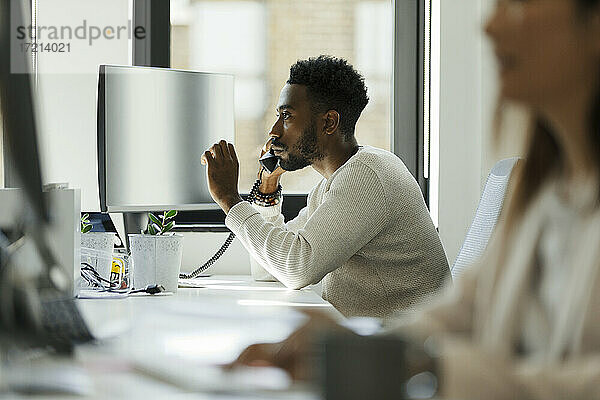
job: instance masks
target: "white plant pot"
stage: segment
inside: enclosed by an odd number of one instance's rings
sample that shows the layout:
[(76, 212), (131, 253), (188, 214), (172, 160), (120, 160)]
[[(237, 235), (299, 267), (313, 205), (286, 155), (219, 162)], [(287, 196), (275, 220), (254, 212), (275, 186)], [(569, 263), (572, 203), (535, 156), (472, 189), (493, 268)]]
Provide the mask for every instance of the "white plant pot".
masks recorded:
[(115, 233), (111, 232), (89, 232), (81, 234), (81, 241), (82, 255), (87, 255), (92, 266), (104, 279), (109, 279), (112, 265), (112, 258), (114, 247), (115, 237)]
[(142, 288), (151, 284), (160, 284), (164, 286), (167, 291), (176, 293), (177, 289), (182, 257), (183, 247), (183, 235), (177, 234), (166, 236), (158, 235), (130, 234), (129, 237), (131, 256), (133, 260), (133, 284), (135, 288)]

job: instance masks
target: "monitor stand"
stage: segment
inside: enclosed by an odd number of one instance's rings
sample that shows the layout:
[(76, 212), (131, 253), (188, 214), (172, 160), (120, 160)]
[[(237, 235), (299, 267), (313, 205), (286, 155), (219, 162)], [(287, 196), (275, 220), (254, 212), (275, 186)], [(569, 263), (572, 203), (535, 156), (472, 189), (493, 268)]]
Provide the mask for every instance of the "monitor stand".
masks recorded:
[(148, 218), (147, 213), (143, 212), (126, 212), (121, 215), (123, 215), (124, 235), (125, 239), (124, 241), (126, 249), (129, 251), (130, 247), (128, 234), (138, 234), (146, 228), (148, 222)]

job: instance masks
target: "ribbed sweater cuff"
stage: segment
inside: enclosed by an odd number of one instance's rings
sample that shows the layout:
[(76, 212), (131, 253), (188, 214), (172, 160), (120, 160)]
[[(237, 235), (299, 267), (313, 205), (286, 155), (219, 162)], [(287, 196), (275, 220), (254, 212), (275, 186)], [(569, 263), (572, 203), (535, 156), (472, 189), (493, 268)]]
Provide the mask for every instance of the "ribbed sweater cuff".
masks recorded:
[(234, 233), (238, 235), (247, 219), (248, 219), (254, 215), (259, 214), (259, 212), (253, 208), (253, 207), (248, 201), (243, 201), (238, 203), (231, 208), (226, 216), (225, 221), (225, 225)]
[(281, 202), (277, 204), (278, 205), (267, 207), (261, 206), (253, 203), (252, 205), (254, 209), (260, 213), (263, 218), (268, 219), (277, 217), (281, 212), (282, 207), (282, 203)]

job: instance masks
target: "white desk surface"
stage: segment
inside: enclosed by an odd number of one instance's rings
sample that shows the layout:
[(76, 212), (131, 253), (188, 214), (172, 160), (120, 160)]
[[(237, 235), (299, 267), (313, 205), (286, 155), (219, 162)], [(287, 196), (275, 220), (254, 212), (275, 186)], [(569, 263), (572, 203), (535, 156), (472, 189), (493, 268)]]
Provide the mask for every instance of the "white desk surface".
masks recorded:
[[(137, 398), (146, 397), (218, 399), (243, 398), (277, 398), (314, 399), (315, 394), (305, 393), (240, 394), (227, 395), (195, 392), (195, 390), (159, 380), (152, 373), (144, 372), (144, 365), (159, 363), (175, 373), (180, 369), (183, 376), (194, 376), (194, 368), (201, 374), (202, 365), (228, 362), (233, 360), (245, 346), (256, 342), (275, 341), (284, 338), (303, 321), (304, 317), (298, 310), (307, 309), (319, 309), (337, 318), (343, 318), (340, 313), (311, 289), (295, 290), (286, 289), (282, 284), (271, 282), (255, 282), (248, 276), (214, 276), (195, 279), (203, 288), (180, 288), (175, 296), (133, 296), (123, 299), (82, 299), (76, 301), (92, 331), (103, 335), (114, 328), (121, 333), (98, 344), (77, 347), (74, 359), (48, 361), (58, 366), (80, 366), (91, 378), (93, 389), (85, 398)], [(51, 398), (75, 398), (63, 395)]]

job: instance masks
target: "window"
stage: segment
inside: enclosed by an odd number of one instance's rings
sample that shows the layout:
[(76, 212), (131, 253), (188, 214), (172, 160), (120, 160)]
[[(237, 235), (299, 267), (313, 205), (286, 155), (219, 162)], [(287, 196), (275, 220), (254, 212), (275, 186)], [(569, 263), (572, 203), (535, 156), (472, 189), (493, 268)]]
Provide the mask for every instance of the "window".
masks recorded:
[[(426, 201), (437, 202), (437, 168), (439, 114), (439, 0), (394, 1), (390, 0), (170, 0), (171, 36), (165, 16), (164, 29), (152, 29), (151, 51), (156, 54), (155, 47), (166, 50), (164, 60), (157, 64), (150, 60), (148, 65), (167, 65), (169, 60), (173, 68), (230, 72), (236, 76), (236, 141), (241, 163), (241, 191), (247, 191), (256, 177), (258, 153), (274, 120), (275, 106), (280, 90), (288, 76), (289, 66), (298, 59), (323, 54), (330, 54), (347, 58), (365, 77), (371, 100), (358, 122), (357, 135), (359, 142), (391, 150), (400, 156), (424, 189)], [(61, 118), (57, 108), (73, 115), (71, 108), (80, 106), (83, 94), (62, 99), (60, 103), (42, 101), (47, 107), (46, 129), (57, 136), (59, 146), (64, 138), (81, 137), (82, 148), (86, 149), (95, 142), (86, 137), (94, 133), (94, 106), (89, 104), (78, 120)], [(61, 94), (67, 86), (74, 95), (85, 90), (85, 99), (93, 99), (97, 62), (124, 64), (136, 59), (136, 43), (130, 43), (131, 47), (92, 57), (77, 57), (77, 74), (64, 77)], [(284, 175), (285, 193), (306, 193), (321, 176), (308, 168), (302, 171)], [(135, 0), (128, 5), (120, 0), (105, 1), (103, 8), (110, 11), (110, 16), (131, 17), (130, 8), (132, 3), (134, 19), (139, 11), (149, 7), (164, 6), (162, 0)], [(53, 158), (48, 155), (46, 170), (52, 172), (45, 178), (55, 181), (68, 181), (75, 186), (84, 186), (81, 182), (95, 182), (94, 160), (85, 164), (85, 179), (73, 178), (71, 173), (54, 167)], [(68, 3), (70, 9), (83, 3), (72, 0), (54, 0), (47, 2), (33, 1), (33, 18), (44, 24), (52, 10), (66, 9), (56, 4)], [(97, 209), (97, 193), (93, 187), (84, 191), (84, 207), (89, 210)], [(49, 97), (59, 85), (50, 86), (51, 81), (61, 79), (60, 74), (40, 81)], [(91, 15), (89, 10), (71, 17), (74, 26)], [(48, 60), (33, 60), (41, 73), (48, 68)], [(43, 145), (46, 154), (61, 154), (51, 150), (49, 138)], [(432, 204), (432, 215), (436, 223), (437, 204)], [(64, 69), (73, 68), (71, 63), (58, 65)], [(169, 15), (168, 10), (150, 15)], [(69, 121), (68, 126), (58, 125), (59, 121)], [(154, 27), (157, 22), (153, 19), (147, 22)], [(49, 11), (38, 10), (43, 4)]]
[(30, 12), (34, 35), (32, 42), (55, 46), (60, 43), (69, 44), (68, 51), (61, 52), (43, 51), (31, 52), (36, 83), (35, 90), (38, 107), (38, 127), (43, 134), (39, 135), (40, 158), (43, 172), (44, 183), (64, 182), (73, 187), (82, 188), (82, 209), (86, 211), (99, 211), (99, 199), (97, 183), (96, 120), (96, 95), (99, 64), (130, 64), (131, 53), (128, 35), (124, 33), (110, 39), (103, 37), (92, 38), (92, 30), (107, 27), (128, 27), (131, 10), (130, 4), (121, 0), (105, 0), (101, 3), (72, 0), (32, 0)]
[[(247, 192), (255, 180), (258, 168), (257, 159), (261, 148), (268, 138), (268, 132), (275, 119), (275, 109), (280, 90), (287, 79), (290, 67), (296, 60), (324, 54), (329, 54), (345, 58), (364, 75), (370, 100), (357, 125), (356, 134), (359, 143), (391, 150), (391, 79), (393, 63), (393, 9), (391, 0), (368, 1), (350, 0), (250, 0), (246, 1), (214, 0), (171, 0), (171, 68), (226, 72), (233, 74), (236, 80), (236, 133), (235, 140), (240, 162), (240, 189)], [(307, 193), (322, 176), (309, 167), (301, 171), (283, 175), (282, 183), (287, 193)]]

